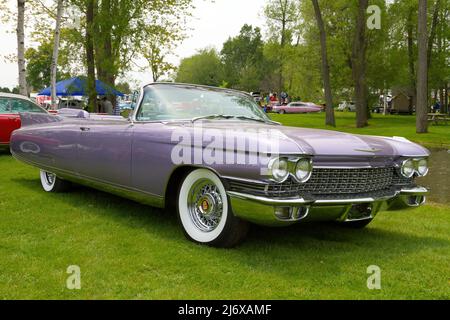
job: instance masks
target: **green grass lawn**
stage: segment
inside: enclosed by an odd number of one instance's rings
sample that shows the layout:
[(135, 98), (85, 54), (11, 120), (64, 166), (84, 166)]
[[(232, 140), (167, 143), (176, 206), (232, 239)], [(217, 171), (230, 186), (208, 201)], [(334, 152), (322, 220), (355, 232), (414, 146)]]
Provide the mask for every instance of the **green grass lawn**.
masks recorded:
[(356, 128), (355, 123), (355, 112), (335, 112), (337, 128), (325, 127), (325, 113), (315, 114), (308, 114), (286, 115), (270, 114), (270, 117), (274, 120), (289, 126), (298, 126), (303, 127), (336, 130), (351, 133), (384, 136), (401, 136), (428, 147), (445, 148), (450, 148), (450, 126), (441, 125), (437, 126), (433, 125), (429, 125), (429, 133), (425, 134), (417, 134), (415, 127), (415, 116), (407, 116), (389, 115), (385, 116), (377, 114), (373, 114), (373, 118), (369, 120), (369, 126), (361, 129)]
[[(8, 155), (0, 155), (0, 273), (0, 299), (50, 298), (77, 299), (123, 298), (128, 299), (398, 299), (406, 298), (450, 299), (450, 206), (432, 204), (414, 211), (380, 213), (376, 220), (366, 230), (350, 230), (327, 224), (298, 225), (285, 229), (253, 227), (245, 243), (234, 250), (222, 250), (196, 245), (185, 240), (175, 216), (107, 194), (79, 187), (66, 194), (47, 194), (41, 191), (37, 169), (21, 164)], [(78, 265), (81, 269), (81, 290), (70, 291), (66, 287), (66, 270), (69, 265)], [(371, 265), (378, 265), (382, 271), (382, 290), (367, 290), (367, 268)]]

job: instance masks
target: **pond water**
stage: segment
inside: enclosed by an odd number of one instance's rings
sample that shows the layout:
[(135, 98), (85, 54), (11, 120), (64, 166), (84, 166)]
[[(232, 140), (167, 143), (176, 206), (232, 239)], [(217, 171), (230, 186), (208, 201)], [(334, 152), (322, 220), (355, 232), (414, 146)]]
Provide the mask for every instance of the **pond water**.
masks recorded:
[(429, 201), (445, 204), (450, 204), (450, 150), (442, 149), (430, 149), (432, 154), (429, 162), (430, 170), (429, 174), (425, 177), (418, 179), (418, 183), (426, 187), (429, 187), (431, 191), (428, 197)]

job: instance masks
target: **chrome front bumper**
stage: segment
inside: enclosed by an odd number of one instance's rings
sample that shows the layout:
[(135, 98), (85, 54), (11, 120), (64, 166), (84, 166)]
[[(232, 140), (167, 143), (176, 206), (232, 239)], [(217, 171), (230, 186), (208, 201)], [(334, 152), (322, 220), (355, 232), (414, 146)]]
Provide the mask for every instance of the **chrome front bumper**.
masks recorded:
[(380, 211), (393, 210), (417, 207), (425, 203), (428, 190), (422, 186), (396, 191), (387, 196), (379, 197), (366, 197), (350, 199), (325, 199), (299, 198), (276, 199), (231, 191), (227, 192), (231, 202), (231, 206), (234, 214), (242, 219), (261, 225), (274, 226), (283, 226), (295, 223), (299, 221), (353, 221), (371, 219)]

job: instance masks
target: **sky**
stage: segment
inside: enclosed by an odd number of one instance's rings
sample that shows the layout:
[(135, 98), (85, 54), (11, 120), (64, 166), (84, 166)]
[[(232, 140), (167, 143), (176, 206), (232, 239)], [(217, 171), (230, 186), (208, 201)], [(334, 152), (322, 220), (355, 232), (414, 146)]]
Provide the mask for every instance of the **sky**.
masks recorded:
[[(175, 50), (174, 55), (170, 60), (177, 65), (180, 59), (195, 54), (197, 50), (208, 47), (214, 47), (220, 50), (222, 45), (230, 36), (234, 36), (238, 34), (241, 28), (245, 23), (260, 27), (264, 27), (264, 20), (262, 16), (263, 7), (265, 2), (264, 0), (213, 0), (194, 0), (194, 4), (196, 8), (193, 12), (193, 17), (190, 21), (188, 27), (193, 30), (189, 32), (191, 36), (187, 39)], [(15, 87), (18, 82), (18, 76), (17, 65), (14, 63), (8, 63), (4, 61), (3, 56), (16, 53), (17, 47), (15, 33), (7, 33), (7, 30), (13, 30), (12, 26), (0, 23), (0, 87)], [(132, 78), (136, 83), (141, 84), (151, 82), (151, 73), (129, 72), (126, 78)], [(141, 61), (137, 61), (137, 64), (142, 66), (146, 65)]]

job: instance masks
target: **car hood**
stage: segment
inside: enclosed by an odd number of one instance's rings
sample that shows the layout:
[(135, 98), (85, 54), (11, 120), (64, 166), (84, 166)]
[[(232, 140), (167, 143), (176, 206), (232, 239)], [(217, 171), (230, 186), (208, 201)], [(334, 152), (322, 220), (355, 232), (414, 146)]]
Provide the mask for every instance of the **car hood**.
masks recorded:
[[(347, 156), (376, 157), (385, 156), (390, 157), (409, 156), (414, 157), (429, 156), (429, 151), (422, 147), (403, 138), (357, 135), (335, 131), (315, 129), (259, 124), (254, 122), (236, 121), (227, 120), (229, 121), (206, 121), (201, 124), (203, 129), (219, 130), (223, 135), (227, 131), (238, 131), (240, 135), (246, 135), (248, 140), (258, 140), (258, 144), (262, 147), (266, 147), (278, 145), (280, 154), (307, 154), (317, 156)], [(255, 135), (254, 131), (267, 133)]]
[(327, 130), (311, 129), (287, 127), (280, 127), (280, 130), (287, 136), (298, 143), (301, 148), (307, 153), (314, 155), (335, 156), (346, 156), (350, 155), (357, 156), (365, 156), (369, 155), (380, 156), (429, 156), (428, 150), (406, 139), (398, 137), (392, 137), (392, 138), (376, 136), (359, 135)]

